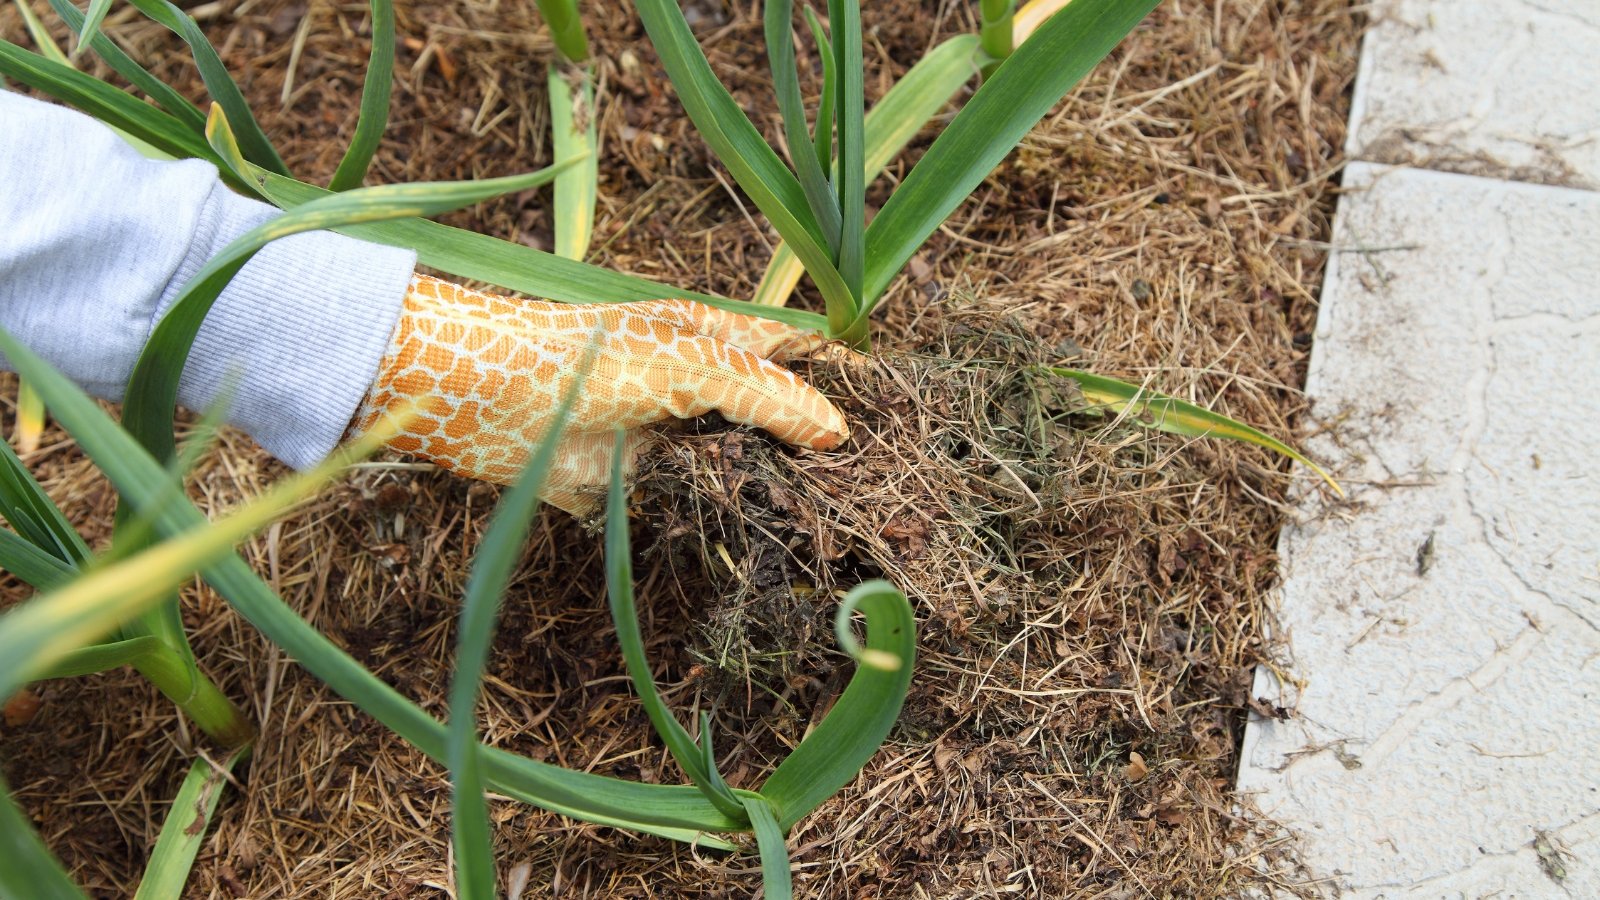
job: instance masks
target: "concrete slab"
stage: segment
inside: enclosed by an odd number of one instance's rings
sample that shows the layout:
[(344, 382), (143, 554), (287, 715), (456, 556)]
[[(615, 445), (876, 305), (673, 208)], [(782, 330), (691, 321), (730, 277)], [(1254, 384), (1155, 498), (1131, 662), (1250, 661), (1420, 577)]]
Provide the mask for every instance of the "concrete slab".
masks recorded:
[(1600, 83), (1600, 1), (1582, 0), (1381, 0), (1373, 6), (1374, 26), (1365, 43), (1354, 104), (1349, 155), (1354, 158), (1531, 182), (1596, 189), (1600, 184)]
[(1347, 171), (1307, 389), (1324, 432), (1309, 448), (1334, 465), (1353, 496), (1344, 506), (1307, 496), (1282, 540), (1283, 584), (1279, 625), (1291, 648), (1290, 685), (1261, 670), (1256, 696), (1296, 713), (1284, 722), (1253, 718), (1244, 739), (1239, 788), (1303, 838), (1300, 859), (1330, 895), (1364, 897), (1600, 897), (1600, 534), (1600, 475), (1594, 437), (1600, 405), (1600, 194), (1355, 162)]

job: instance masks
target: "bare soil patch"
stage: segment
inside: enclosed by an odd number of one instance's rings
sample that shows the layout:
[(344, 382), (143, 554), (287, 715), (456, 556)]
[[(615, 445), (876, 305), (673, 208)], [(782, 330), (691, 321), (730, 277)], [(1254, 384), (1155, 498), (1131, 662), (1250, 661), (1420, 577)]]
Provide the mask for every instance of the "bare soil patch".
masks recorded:
[[(1250, 838), (1254, 820), (1230, 792), (1253, 666), (1268, 653), (1262, 633), (1289, 468), (1258, 448), (1181, 440), (1082, 414), (1074, 392), (1036, 367), (1061, 362), (1149, 384), (1283, 436), (1294, 436), (1338, 172), (1360, 22), (1344, 0), (1166, 3), (1039, 127), (920, 254), (887, 299), (875, 360), (860, 367), (812, 366), (807, 376), (843, 404), (856, 435), (845, 452), (801, 458), (759, 434), (706, 420), (671, 429), (644, 463), (635, 491), (637, 576), (649, 650), (675, 709), (714, 708), (729, 782), (752, 787), (837, 694), (849, 672), (831, 637), (832, 591), (881, 574), (908, 591), (920, 619), (920, 665), (900, 724), (860, 778), (791, 834), (800, 897), (1221, 897), (1273, 883), (1276, 848)], [(188, 891), (191, 897), (427, 897), (450, 893), (448, 786), (444, 771), (323, 688), (201, 587), (185, 611), (207, 671), (260, 721), (263, 734), (242, 790), (228, 793)], [(302, 614), (403, 692), (442, 716), (460, 588), (497, 491), (420, 467), (370, 466), (246, 547), (247, 555)], [(631, 693), (605, 608), (597, 536), (553, 511), (540, 519), (495, 643), (483, 717), (486, 740), (552, 762), (645, 781), (681, 780)], [(695, 136), (626, 5), (587, 5), (603, 73), (601, 190), (595, 261), (687, 287), (747, 297), (774, 242)], [(123, 896), (135, 881), (187, 761), (204, 747), (162, 698), (130, 672), (36, 685), (44, 704), (29, 724), (0, 731), (5, 772), (54, 849), (98, 896)], [(552, 52), (531, 3), (406, 3), (394, 113), (374, 182), (511, 175), (549, 162), (543, 69)], [(365, 5), (266, 0), (195, 7), (292, 169), (313, 181), (330, 176), (354, 123), (366, 49)], [(575, 822), (505, 800), (494, 804), (498, 857), (530, 897), (748, 897), (760, 887), (753, 855), (728, 856)], [(869, 100), (939, 39), (972, 27), (976, 4), (890, 0), (865, 5)], [(770, 136), (779, 129), (760, 45), (759, 6), (693, 2), (690, 11), (715, 68)], [(54, 430), (30, 464), (87, 534), (105, 536), (113, 494), (66, 439)], [(283, 469), (234, 434), (198, 471), (192, 494), (212, 511), (259, 491)], [(533, 191), (448, 217), (450, 223), (548, 247), (548, 195)], [(106, 29), (161, 75), (203, 92), (171, 37), (118, 11)], [(0, 9), (0, 35), (25, 43), (15, 10)], [(923, 139), (890, 169), (898, 179), (927, 144)]]

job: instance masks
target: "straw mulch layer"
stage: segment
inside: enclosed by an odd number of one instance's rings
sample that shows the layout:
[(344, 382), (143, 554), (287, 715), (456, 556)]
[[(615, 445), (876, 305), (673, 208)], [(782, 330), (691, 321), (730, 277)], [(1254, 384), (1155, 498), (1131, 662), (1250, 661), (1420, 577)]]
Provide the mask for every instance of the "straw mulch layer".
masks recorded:
[[(1075, 393), (1037, 369), (1058, 362), (1145, 382), (1281, 435), (1295, 435), (1356, 50), (1358, 14), (1341, 0), (1165, 4), (1013, 154), (915, 260), (888, 298), (873, 362), (802, 367), (848, 411), (855, 440), (840, 454), (798, 456), (757, 433), (708, 420), (672, 429), (643, 464), (635, 491), (637, 575), (649, 649), (674, 708), (715, 710), (723, 769), (733, 784), (753, 787), (837, 695), (850, 670), (831, 640), (832, 591), (881, 574), (905, 588), (918, 610), (921, 654), (910, 698), (890, 741), (855, 782), (790, 835), (803, 897), (1232, 896), (1287, 866), (1230, 789), (1274, 572), (1288, 467), (1265, 452), (1216, 441), (1185, 441), (1081, 414)], [(316, 683), (202, 587), (187, 592), (187, 616), (206, 669), (261, 722), (262, 738), (241, 789), (229, 791), (191, 881), (190, 897), (425, 897), (449, 893), (448, 786), (444, 771)], [(298, 610), (387, 681), (442, 716), (459, 594), (497, 491), (419, 467), (371, 466), (246, 546), (247, 555)], [(605, 610), (597, 535), (553, 511), (538, 522), (497, 639), (483, 713), (487, 741), (543, 760), (649, 782), (680, 781), (629, 689)], [(629, 10), (589, 3), (604, 80), (598, 263), (734, 297), (751, 293), (774, 240), (695, 137)], [(0, 737), (6, 772), (53, 847), (99, 896), (122, 896), (136, 879), (185, 765), (206, 745), (135, 675), (114, 673), (35, 686), (43, 707)], [(405, 3), (393, 120), (374, 181), (501, 176), (547, 163), (544, 67), (552, 52), (529, 3)], [(316, 181), (330, 175), (353, 124), (365, 50), (365, 5), (267, 1), (195, 7), (294, 169)], [(754, 856), (700, 852), (501, 801), (493, 804), (502, 871), (523, 897), (748, 897), (759, 885)], [(867, 3), (868, 100), (938, 39), (972, 27), (974, 3)], [(719, 73), (770, 135), (778, 119), (766, 82), (757, 4), (693, 3), (689, 9)], [(53, 430), (30, 464), (89, 535), (104, 538), (113, 494), (63, 436)], [(193, 496), (217, 512), (283, 474), (244, 437), (232, 434), (196, 473)], [(531, 192), (448, 217), (453, 223), (548, 247), (548, 194)], [(199, 88), (169, 37), (118, 12), (108, 28), (161, 74)], [(0, 33), (21, 34), (8, 6)]]

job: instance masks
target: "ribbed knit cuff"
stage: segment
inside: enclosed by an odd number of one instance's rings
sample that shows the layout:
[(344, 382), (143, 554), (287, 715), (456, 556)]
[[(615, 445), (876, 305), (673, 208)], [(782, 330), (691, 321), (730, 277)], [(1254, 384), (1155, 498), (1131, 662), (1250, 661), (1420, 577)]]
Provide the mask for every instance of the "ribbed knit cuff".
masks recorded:
[[(397, 321), (416, 260), (415, 253), (326, 232), (311, 232), (276, 240), (255, 255), (222, 292), (201, 327), (180, 382), (179, 403), (194, 410), (209, 410), (220, 395), (228, 395), (227, 422), (245, 431), (274, 456), (299, 470), (320, 462), (340, 441), (357, 407), (374, 380)], [(275, 208), (236, 195), (219, 183), (205, 204), (195, 240), (158, 303), (152, 328), (206, 261), (245, 231), (279, 214)]]

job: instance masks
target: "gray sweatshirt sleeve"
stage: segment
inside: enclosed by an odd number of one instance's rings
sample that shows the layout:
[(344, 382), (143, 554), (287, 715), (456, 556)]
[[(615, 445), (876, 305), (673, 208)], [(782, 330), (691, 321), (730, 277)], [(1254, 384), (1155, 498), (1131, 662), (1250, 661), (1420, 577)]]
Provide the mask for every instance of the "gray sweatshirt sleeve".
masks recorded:
[[(0, 89), (0, 325), (93, 395), (118, 401), (154, 325), (201, 266), (237, 236), (279, 213), (274, 207), (236, 195), (222, 184), (214, 167), (204, 161), (154, 161), (143, 158), (109, 129), (87, 116)], [(269, 452), (297, 469), (317, 463), (336, 445), (374, 377), (398, 317), (415, 262), (415, 254), (322, 231), (277, 240), (258, 253), (223, 291), (198, 334), (180, 384), (179, 403), (203, 411), (231, 384), (228, 421), (249, 433)]]

